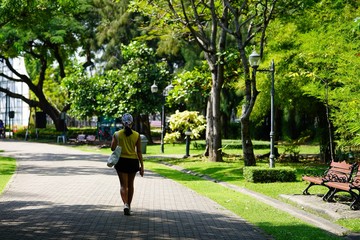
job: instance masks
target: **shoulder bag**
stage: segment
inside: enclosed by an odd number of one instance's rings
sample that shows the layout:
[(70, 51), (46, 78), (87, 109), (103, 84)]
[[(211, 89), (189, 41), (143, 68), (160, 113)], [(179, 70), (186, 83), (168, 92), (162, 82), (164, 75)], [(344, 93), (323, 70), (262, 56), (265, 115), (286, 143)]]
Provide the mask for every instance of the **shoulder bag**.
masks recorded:
[[(116, 148), (111, 154), (107, 160), (107, 166), (111, 168), (112, 167), (117, 164), (117, 163), (119, 159), (121, 154), (121, 150), (122, 150), (120, 146), (118, 145)], [(116, 131), (115, 136), (118, 141), (118, 132), (117, 133)]]

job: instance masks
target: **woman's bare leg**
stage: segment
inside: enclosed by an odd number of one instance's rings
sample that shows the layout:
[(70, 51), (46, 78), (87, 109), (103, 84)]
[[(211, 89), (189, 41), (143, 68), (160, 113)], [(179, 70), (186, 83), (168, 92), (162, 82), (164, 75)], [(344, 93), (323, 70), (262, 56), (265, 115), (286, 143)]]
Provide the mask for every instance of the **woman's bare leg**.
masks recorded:
[(134, 181), (136, 174), (137, 173), (128, 173), (128, 179), (127, 177), (128, 182), (127, 183), (128, 189), (128, 193), (127, 198), (129, 206), (130, 206), (133, 198), (134, 190)]
[(118, 176), (120, 181), (120, 195), (124, 204), (129, 204), (128, 199), (129, 199), (128, 194), (128, 174), (126, 173), (121, 172), (117, 171)]

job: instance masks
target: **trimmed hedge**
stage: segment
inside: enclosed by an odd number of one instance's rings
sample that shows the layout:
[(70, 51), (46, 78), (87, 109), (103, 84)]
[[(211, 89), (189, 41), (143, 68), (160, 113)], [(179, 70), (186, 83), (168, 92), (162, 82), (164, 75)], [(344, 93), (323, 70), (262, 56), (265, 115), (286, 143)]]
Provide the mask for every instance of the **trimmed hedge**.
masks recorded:
[[(242, 144), (240, 143), (224, 144), (223, 142), (222, 146), (224, 150), (229, 149), (242, 149)], [(254, 144), (253, 147), (253, 149), (269, 149), (270, 145), (268, 144)], [(204, 149), (206, 148), (206, 144), (204, 143), (195, 143), (197, 144), (193, 144), (196, 149)]]
[(243, 170), (243, 175), (246, 181), (256, 183), (282, 182), (292, 182), (296, 181), (296, 170), (292, 168), (288, 167), (269, 168), (261, 167), (244, 167)]
[[(54, 129), (56, 128), (52, 128), (48, 127), (50, 128), (38, 129), (38, 140), (51, 140), (56, 142), (56, 137), (63, 134), (63, 132), (59, 132)], [(97, 128), (69, 128), (66, 132), (67, 137), (70, 138), (76, 138), (78, 134), (93, 135), (97, 136)], [(18, 139), (25, 139), (26, 129), (19, 129), (15, 134), (14, 132), (14, 137)], [(36, 138), (35, 129), (31, 129), (31, 131), (29, 131), (29, 139), (34, 139)]]

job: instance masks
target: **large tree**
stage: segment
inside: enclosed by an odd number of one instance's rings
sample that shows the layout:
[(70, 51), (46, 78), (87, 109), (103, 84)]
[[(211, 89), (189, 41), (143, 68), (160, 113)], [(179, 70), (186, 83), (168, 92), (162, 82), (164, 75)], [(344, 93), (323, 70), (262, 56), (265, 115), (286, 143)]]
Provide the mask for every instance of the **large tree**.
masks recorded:
[(82, 118), (94, 116), (104, 116), (117, 118), (126, 112), (133, 114), (135, 118), (135, 128), (146, 135), (150, 142), (152, 142), (149, 123), (149, 114), (153, 113), (158, 111), (159, 104), (163, 101), (161, 93), (151, 94), (151, 85), (155, 83), (159, 89), (164, 89), (171, 78), (166, 61), (158, 61), (154, 49), (147, 47), (146, 44), (134, 41), (127, 45), (121, 45), (120, 53), (122, 53), (123, 65), (119, 70), (109, 70), (104, 73), (99, 73), (94, 76), (90, 77), (82, 72), (81, 68), (71, 74), (65, 79), (64, 86), (68, 91), (70, 96), (68, 101), (72, 103), (70, 114), (76, 117)]
[(245, 96), (242, 106), (241, 123), (241, 130), (242, 148), (246, 167), (256, 165), (256, 164), (250, 130), (250, 117), (256, 102), (257, 97), (259, 93), (257, 89), (257, 84), (254, 69), (252, 77), (250, 75), (250, 66), (248, 61), (249, 51), (249, 46), (257, 46), (260, 52), (260, 56), (262, 59), (266, 40), (267, 29), (271, 21), (274, 17), (274, 13), (277, 0), (241, 1), (229, 1), (225, 0), (224, 3), (229, 12), (229, 20), (230, 24), (226, 25), (219, 21), (221, 27), (226, 30), (226, 32), (234, 37), (236, 44), (236, 48), (239, 54), (243, 78), (245, 82), (244, 88)]
[[(31, 107), (39, 109), (43, 111), (53, 120), (57, 130), (63, 130), (64, 126), (60, 116), (61, 112), (68, 110), (70, 105), (55, 105), (53, 100), (46, 94), (44, 86), (49, 82), (60, 84), (61, 80), (66, 76), (66, 68), (71, 65), (71, 61), (79, 54), (85, 56), (85, 66), (92, 65), (91, 56), (91, 50), (94, 46), (93, 38), (94, 40), (94, 26), (98, 21), (90, 0), (68, 1), (53, 1), (36, 0), (32, 1), (3, 1), (0, 10), (1, 19), (0, 26), (0, 58), (11, 74), (4, 72), (0, 73), (0, 76), (5, 78), (9, 81), (22, 82), (29, 86), (31, 93), (31, 99), (1, 87), (0, 91), (5, 93), (12, 98), (17, 98), (21, 99)], [(12, 64), (11, 58), (24, 57), (28, 71), (28, 75), (18, 72)]]
[(160, 26), (177, 34), (169, 34), (170, 37), (174, 35), (180, 36), (189, 41), (193, 41), (197, 43), (203, 51), (204, 57), (208, 64), (212, 82), (211, 86), (210, 95), (208, 99), (207, 118), (207, 140), (208, 152), (210, 161), (222, 161), (221, 144), (221, 138), (222, 134), (220, 120), (220, 98), (225, 78), (225, 69), (227, 50), (229, 50), (228, 39), (229, 33), (235, 41), (240, 59), (241, 68), (239, 72), (245, 80), (245, 96), (243, 112), (241, 119), (242, 125), (242, 136), (244, 156), (246, 165), (255, 165), (255, 159), (251, 140), (249, 119), (258, 93), (255, 79), (250, 78), (248, 59), (249, 52), (248, 47), (254, 44), (253, 40), (257, 33), (262, 33), (258, 38), (258, 45), (262, 56), (265, 40), (265, 35), (268, 24), (272, 18), (274, 8), (276, 1), (218, 1), (212, 0), (207, 2), (194, 0), (164, 1), (157, 1), (150, 4), (146, 1), (135, 1), (137, 5), (136, 10), (146, 14), (153, 19), (154, 23), (151, 27), (152, 31)]

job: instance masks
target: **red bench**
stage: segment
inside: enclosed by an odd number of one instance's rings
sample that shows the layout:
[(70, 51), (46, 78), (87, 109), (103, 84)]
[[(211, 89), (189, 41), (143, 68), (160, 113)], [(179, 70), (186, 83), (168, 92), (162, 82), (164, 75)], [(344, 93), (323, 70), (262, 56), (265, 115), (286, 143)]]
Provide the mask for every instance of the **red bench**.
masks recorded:
[[(336, 182), (349, 183), (351, 179), (354, 170), (355, 164), (351, 164), (347, 163), (344, 161), (340, 162), (336, 162), (332, 161), (329, 167), (323, 176), (303, 176), (302, 179), (309, 182), (309, 184), (305, 190), (303, 192), (304, 195), (309, 195), (310, 193), (308, 191), (310, 187), (317, 185), (325, 186), (326, 187), (330, 190), (330, 186), (329, 188), (325, 183), (330, 182)], [(329, 190), (323, 197), (325, 201), (331, 193)]]
[(353, 210), (359, 210), (360, 208), (360, 168), (358, 164), (357, 163), (356, 169), (356, 173), (354, 177), (349, 183), (347, 182), (325, 182), (325, 184), (329, 189), (328, 197), (324, 200), (328, 201), (332, 201), (333, 198), (335, 194), (342, 191), (344, 192), (348, 192), (351, 196), (353, 200), (354, 201), (350, 204), (350, 208)]

